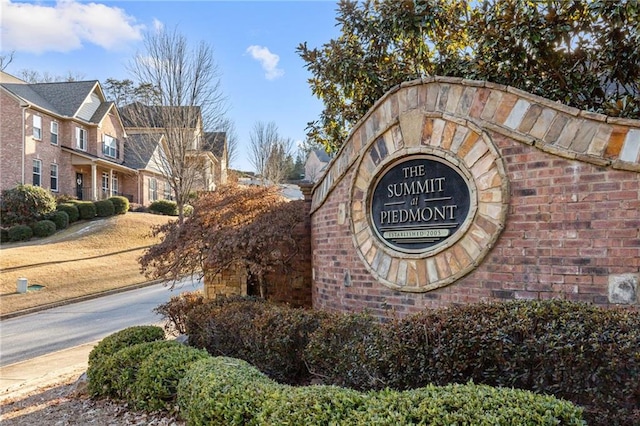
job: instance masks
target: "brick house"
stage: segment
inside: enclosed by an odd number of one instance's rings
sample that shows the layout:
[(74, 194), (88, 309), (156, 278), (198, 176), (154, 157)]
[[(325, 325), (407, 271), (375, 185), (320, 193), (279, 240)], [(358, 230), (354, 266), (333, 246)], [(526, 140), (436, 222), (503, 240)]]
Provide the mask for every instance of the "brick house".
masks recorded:
[[(30, 84), (1, 71), (0, 76), (0, 190), (12, 188), (19, 184), (33, 184), (50, 190), (55, 194), (65, 194), (84, 200), (99, 200), (115, 195), (125, 195), (131, 202), (147, 205), (158, 199), (172, 199), (173, 195), (161, 166), (166, 141), (162, 126), (140, 126), (132, 122), (111, 101), (107, 101), (98, 80)], [(188, 155), (200, 163), (201, 176), (195, 190), (214, 190), (217, 184), (226, 182), (227, 170), (226, 134), (220, 132), (208, 134), (203, 131), (201, 116), (196, 114), (195, 124), (189, 131), (193, 132), (193, 143)]]
[(197, 175), (193, 176), (194, 182), (193, 191), (214, 191), (218, 185), (227, 182), (227, 141), (225, 132), (204, 132), (202, 118), (199, 107), (181, 107), (149, 106), (136, 103), (124, 106), (120, 109), (125, 127), (130, 140), (125, 151), (126, 165), (139, 171), (140, 176), (137, 190), (142, 204), (147, 204), (158, 199), (171, 199), (170, 183), (164, 179), (170, 166), (166, 160), (170, 142), (168, 133), (171, 133), (174, 143), (181, 146), (173, 149), (180, 151), (185, 147), (186, 160), (196, 165)]
[(129, 185), (129, 181), (137, 179), (137, 171), (124, 165), (124, 144), (126, 133), (119, 113), (114, 103), (107, 101), (97, 80), (86, 81), (29, 84), (3, 73), (0, 82), (0, 162), (2, 169), (0, 176), (0, 189), (4, 190), (20, 184), (32, 184), (49, 189), (55, 194), (66, 194), (85, 200), (95, 200), (107, 198), (113, 195), (124, 195), (134, 202), (133, 195), (122, 190)]

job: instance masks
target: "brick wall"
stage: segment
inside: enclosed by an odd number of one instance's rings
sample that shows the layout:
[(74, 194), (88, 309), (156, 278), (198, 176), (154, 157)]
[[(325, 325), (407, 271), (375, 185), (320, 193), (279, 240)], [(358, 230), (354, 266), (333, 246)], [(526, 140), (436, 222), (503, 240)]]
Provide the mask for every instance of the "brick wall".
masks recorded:
[[(313, 191), (312, 220), (313, 307), (338, 311), (355, 311), (366, 309), (380, 316), (408, 314), (425, 308), (492, 300), (561, 298), (589, 302), (605, 306), (617, 304), (637, 307), (640, 275), (640, 121), (613, 118), (577, 110), (507, 87), (481, 82), (438, 78), (404, 84), (386, 94), (358, 124)], [(482, 205), (488, 199), (479, 191), (477, 216), (487, 215), (493, 225), (483, 238), (471, 228), (469, 240), (483, 243), (476, 244), (479, 255), (465, 271), (459, 259), (474, 257), (469, 246), (456, 243), (438, 255), (410, 256), (404, 260), (396, 253), (383, 247), (367, 232), (359, 203), (377, 167), (366, 162), (374, 144), (386, 144), (390, 158), (425, 152), (443, 152), (462, 161), (479, 140), (496, 151), (494, 162), (500, 166), (502, 195), (498, 190), (490, 192), (501, 197), (494, 211), (501, 207), (505, 213), (491, 216)], [(401, 282), (398, 273), (389, 278), (394, 262), (406, 271)], [(390, 266), (380, 273), (379, 263), (388, 258)], [(483, 175), (473, 177), (481, 189)], [(441, 278), (455, 277), (451, 283)]]

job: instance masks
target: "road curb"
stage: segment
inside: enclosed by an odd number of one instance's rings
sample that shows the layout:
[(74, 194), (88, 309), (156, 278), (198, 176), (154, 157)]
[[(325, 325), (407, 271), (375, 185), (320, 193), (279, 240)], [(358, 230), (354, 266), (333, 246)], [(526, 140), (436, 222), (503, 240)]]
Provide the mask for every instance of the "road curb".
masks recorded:
[(0, 314), (0, 321), (21, 316), (26, 315), (44, 310), (67, 305), (114, 294), (120, 293), (161, 283), (167, 281), (163, 280), (156, 280), (132, 285), (90, 294), (47, 304), (25, 309), (18, 311), (5, 314)]

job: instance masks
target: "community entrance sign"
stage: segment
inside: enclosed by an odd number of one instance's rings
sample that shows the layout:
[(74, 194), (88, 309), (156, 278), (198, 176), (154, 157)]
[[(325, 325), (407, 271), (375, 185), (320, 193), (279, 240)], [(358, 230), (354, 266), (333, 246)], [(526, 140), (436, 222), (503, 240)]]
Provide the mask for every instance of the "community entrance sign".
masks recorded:
[(433, 250), (448, 240), (454, 238), (469, 214), (470, 208), (470, 192), (467, 180), (456, 167), (444, 160), (433, 156), (420, 155), (403, 158), (391, 164), (382, 171), (374, 185), (370, 201), (370, 218), (378, 238), (392, 249), (407, 253), (426, 253)]

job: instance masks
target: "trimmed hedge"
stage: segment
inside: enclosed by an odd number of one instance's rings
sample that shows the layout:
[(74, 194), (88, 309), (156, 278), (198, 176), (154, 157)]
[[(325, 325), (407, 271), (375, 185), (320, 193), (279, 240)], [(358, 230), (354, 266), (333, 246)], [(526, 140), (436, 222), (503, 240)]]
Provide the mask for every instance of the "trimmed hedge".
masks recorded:
[(63, 211), (67, 213), (69, 217), (69, 222), (72, 223), (78, 221), (80, 217), (78, 208), (75, 204), (69, 203), (62, 203), (57, 205), (57, 210), (59, 211)]
[(178, 344), (176, 345), (155, 350), (140, 364), (132, 390), (128, 400), (136, 407), (148, 411), (165, 409), (170, 411), (176, 400), (178, 384), (192, 363), (210, 357), (206, 351)]
[(55, 224), (57, 230), (66, 229), (69, 225), (69, 216), (67, 212), (61, 210), (57, 210), (51, 214), (47, 217)]
[(105, 389), (102, 380), (106, 370), (110, 368), (109, 364), (112, 356), (122, 349), (139, 343), (160, 341), (165, 339), (165, 334), (163, 328), (156, 326), (133, 326), (112, 334), (106, 337), (97, 344), (92, 350), (89, 355), (87, 372), (89, 393), (93, 395), (107, 395), (111, 392), (110, 388)]
[(428, 311), (384, 324), (365, 314), (329, 314), (315, 311), (297, 312), (291, 308), (247, 300), (232, 299), (226, 302), (206, 303), (187, 309), (186, 328), (191, 344), (205, 349), (213, 355), (231, 356), (247, 360), (274, 379), (290, 384), (307, 383), (313, 378), (323, 384), (344, 386), (360, 390), (379, 390), (387, 387), (400, 390), (420, 388), (430, 384), (442, 385), (470, 382), (501, 387), (512, 387), (556, 396), (585, 407), (589, 424), (640, 425), (640, 312), (620, 309), (605, 309), (581, 303), (560, 300), (540, 301), (518, 301), (460, 306)]
[(33, 234), (35, 237), (42, 238), (47, 237), (52, 235), (56, 233), (57, 228), (56, 224), (50, 220), (43, 220), (35, 223), (33, 227)]
[(6, 228), (0, 228), (0, 243), (5, 243), (10, 241), (8, 229)]
[(232, 425), (298, 425), (313, 426), (336, 425), (456, 425), (530, 425), (557, 424), (583, 426), (582, 409), (550, 396), (540, 395), (525, 391), (470, 384), (441, 387), (431, 386), (409, 391), (382, 390), (365, 393), (334, 386), (315, 386), (293, 387), (275, 383), (246, 362), (223, 357), (207, 359), (194, 363), (178, 386), (178, 405), (182, 416), (188, 424), (199, 425), (217, 424)]
[(155, 341), (138, 343), (125, 347), (93, 364), (91, 379), (89, 383), (90, 394), (94, 396), (105, 396), (117, 398), (125, 400), (131, 400), (132, 389), (136, 380), (141, 363), (151, 355), (154, 351), (165, 348), (181, 344), (177, 342), (166, 340), (157, 340)]
[(8, 229), (8, 237), (10, 241), (15, 242), (26, 241), (30, 240), (33, 236), (33, 231), (31, 227), (27, 225), (16, 225)]
[(177, 400), (181, 415), (189, 425), (207, 425), (244, 426), (257, 425), (256, 418), (266, 400), (276, 397), (283, 389), (254, 367), (242, 360), (225, 357), (216, 357), (202, 360), (193, 364), (178, 385)]
[(148, 212), (159, 214), (173, 216), (178, 216), (178, 210), (176, 202), (169, 200), (158, 200), (151, 203), (148, 208)]
[(129, 201), (126, 197), (120, 196), (113, 196), (107, 200), (111, 201), (114, 207), (115, 214), (126, 214), (129, 209), (130, 204)]
[(79, 215), (79, 219), (84, 220), (90, 220), (96, 217), (96, 207), (93, 201), (74, 201), (73, 203), (78, 209)]
[(109, 200), (100, 200), (94, 202), (96, 210), (96, 217), (109, 217), (115, 215), (115, 208), (113, 203)]
[(190, 311), (187, 327), (191, 345), (202, 348), (214, 355), (223, 355), (246, 360), (273, 379), (282, 382), (292, 384), (307, 383), (311, 378), (303, 354), (308, 342), (308, 336), (319, 327), (321, 319), (328, 315), (323, 312), (291, 308), (270, 303), (263, 303), (251, 298), (236, 298), (214, 304), (203, 305)]

